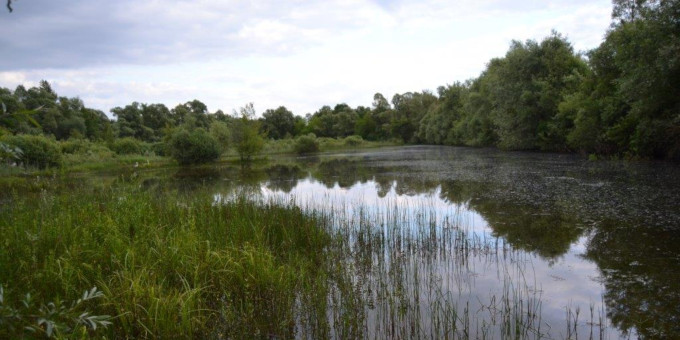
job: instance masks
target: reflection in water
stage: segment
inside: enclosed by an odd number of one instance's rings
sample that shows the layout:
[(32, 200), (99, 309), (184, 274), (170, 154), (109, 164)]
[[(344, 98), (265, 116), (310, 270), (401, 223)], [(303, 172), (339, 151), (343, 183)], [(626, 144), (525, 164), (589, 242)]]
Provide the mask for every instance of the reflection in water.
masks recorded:
[[(292, 186), (292, 178), (287, 181), (288, 189), (278, 190), (279, 180), (271, 176), (260, 189), (264, 196), (295, 197), (302, 202), (320, 204), (324, 199), (341, 200), (367, 208), (403, 202), (406, 207), (426, 206), (441, 219), (434, 223), (445, 232), (452, 215), (471, 226), (472, 234), (490, 239), (499, 238), (499, 244), (507, 243), (516, 254), (523, 254), (525, 261), (514, 261), (530, 266), (524, 273), (540, 295), (545, 323), (553, 325), (551, 333), (557, 337), (568, 336), (565, 320), (566, 308), (581, 309), (580, 325), (590, 323), (588, 312), (593, 307), (595, 324), (605, 311), (612, 324), (629, 336), (679, 337), (680, 299), (680, 255), (678, 249), (680, 219), (676, 204), (680, 186), (677, 166), (670, 164), (636, 164), (617, 162), (585, 162), (568, 155), (504, 154), (466, 149), (419, 148), (411, 152), (380, 152), (323, 159), (309, 170), (310, 176), (297, 175), (297, 186)], [(471, 260), (475, 291), (471, 295), (491, 296), (498, 292), (500, 275), (491, 275), (493, 266), (508, 268), (507, 262)], [(608, 337), (617, 338), (616, 332), (609, 329)], [(442, 287), (459, 287), (450, 283)]]
[(680, 273), (677, 269), (680, 258), (677, 245), (680, 244), (680, 236), (676, 233), (657, 228), (641, 228), (633, 229), (610, 221), (599, 225), (593, 236), (589, 241), (586, 257), (598, 265), (605, 288), (604, 298), (609, 310), (609, 316), (617, 327), (624, 329), (637, 328), (640, 335), (652, 338), (677, 338), (680, 334)]
[[(578, 240), (581, 232), (563, 218), (546, 216), (532, 218), (531, 209), (525, 211), (516, 205), (506, 206), (489, 202), (462, 200), (457, 203), (447, 199), (441, 186), (431, 188), (421, 182), (408, 182), (393, 180), (388, 184), (353, 176), (356, 181), (351, 186), (329, 178), (322, 182), (310, 175), (286, 191), (278, 190), (279, 178), (273, 178), (261, 184), (259, 198), (265, 201), (292, 202), (308, 210), (331, 212), (337, 229), (365, 224), (378, 225), (377, 239), (388, 239), (379, 250), (370, 245), (368, 255), (358, 256), (367, 248), (359, 238), (367, 238), (361, 228), (348, 233), (354, 254), (348, 261), (361, 268), (354, 273), (361, 283), (362, 298), (369, 306), (365, 312), (367, 330), (371, 336), (415, 336), (407, 331), (385, 330), (394, 320), (380, 320), (390, 310), (389, 306), (375, 308), (375, 300), (386, 297), (397, 298), (380, 289), (401, 290), (415, 294), (402, 299), (407, 319), (426, 320), (441, 319), (447, 314), (456, 316), (452, 322), (463, 328), (460, 318), (467, 317), (469, 336), (503, 337), (509, 330), (502, 327), (502, 308), (512, 310), (525, 328), (517, 334), (531, 338), (545, 336), (566, 337), (577, 332), (581, 334), (600, 333), (602, 284), (592, 279), (598, 275), (596, 266), (581, 259), (579, 253), (583, 252), (583, 239), (569, 251), (570, 244)], [(575, 329), (568, 330), (565, 314), (568, 307), (573, 314), (577, 308), (583, 309), (585, 317)], [(474, 207), (491, 212), (492, 220), (498, 221), (499, 229)], [(440, 335), (438, 326), (425, 324), (420, 326), (435, 335)], [(399, 276), (382, 277), (395, 268), (399, 268)], [(387, 268), (380, 268), (383, 260)], [(592, 306), (594, 311), (585, 313)]]
[[(361, 311), (351, 317), (362, 320), (355, 333), (321, 334), (340, 336), (368, 334), (378, 337), (441, 337), (445, 335), (503, 337), (512, 335), (561, 338), (574, 337), (574, 327), (582, 337), (600, 337), (600, 329), (606, 330), (608, 338), (626, 337), (680, 338), (680, 208), (680, 169), (676, 164), (658, 163), (589, 162), (567, 155), (512, 153), (481, 149), (438, 147), (408, 147), (312, 158), (284, 158), (247, 168), (225, 165), (188, 170), (142, 170), (91, 177), (79, 175), (64, 179), (42, 179), (21, 194), (39, 195), (46, 182), (62, 191), (84, 186), (96, 190), (122, 183), (138, 183), (141, 190), (190, 195), (208, 191), (224, 199), (243, 194), (295, 204), (331, 217), (338, 232), (347, 237), (347, 242), (330, 251), (347, 253), (337, 268), (348, 269), (350, 285), (344, 287), (339, 279), (328, 293), (329, 324), (349, 323), (341, 314), (345, 311)], [(316, 334), (301, 320), (297, 334)], [(3, 201), (11, 200), (13, 189), (1, 191)]]

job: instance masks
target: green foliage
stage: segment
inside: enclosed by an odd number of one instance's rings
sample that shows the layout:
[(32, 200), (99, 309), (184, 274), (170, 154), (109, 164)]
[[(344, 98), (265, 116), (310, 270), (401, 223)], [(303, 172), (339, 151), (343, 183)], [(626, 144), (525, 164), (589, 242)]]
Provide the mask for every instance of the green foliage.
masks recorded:
[(27, 293), (16, 307), (10, 305), (4, 295), (4, 288), (0, 284), (0, 336), (4, 338), (22, 338), (27, 335), (51, 338), (62, 338), (86, 334), (90, 336), (95, 335), (98, 329), (106, 328), (112, 324), (110, 315), (92, 315), (86, 308), (89, 301), (105, 297), (96, 287), (85, 291), (80, 298), (70, 303), (59, 300), (45, 304), (36, 305), (30, 293)]
[(394, 109), (391, 113), (392, 117), (390, 119), (389, 128), (392, 137), (401, 138), (403, 142), (408, 143), (417, 142), (417, 135), (418, 127), (422, 119), (427, 113), (437, 102), (437, 97), (427, 90), (420, 93), (416, 92), (409, 92), (402, 94), (395, 94), (392, 99), (392, 103)]
[(92, 149), (93, 149), (95, 144), (88, 140), (82, 139), (70, 139), (60, 143), (62, 153), (67, 154), (81, 154), (88, 153)]
[(319, 142), (316, 137), (312, 134), (307, 134), (309, 135), (305, 135), (297, 137), (294, 145), (294, 149), (297, 154), (301, 154), (314, 153), (319, 151)]
[(426, 143), (435, 144), (461, 145), (465, 143), (466, 134), (473, 132), (466, 128), (460, 128), (464, 123), (466, 116), (464, 109), (468, 94), (468, 86), (457, 82), (456, 84), (439, 88), (439, 100), (437, 104), (431, 106), (429, 110), (421, 120), (417, 134), (418, 139)]
[(266, 110), (263, 114), (263, 121), (262, 128), (267, 134), (269, 138), (276, 139), (281, 139), (287, 136), (293, 136), (295, 133), (295, 118), (292, 112), (288, 110), (285, 107), (281, 106), (274, 110)]
[(585, 63), (575, 55), (570, 44), (559, 34), (554, 34), (540, 42), (528, 41), (525, 44), (515, 41), (504, 58), (492, 60), (485, 75), (489, 78), (489, 95), (493, 108), (492, 117), (499, 140), (497, 145), (506, 149), (537, 149), (559, 151), (566, 149), (564, 129), (568, 129), (570, 122), (563, 122), (558, 114), (558, 107), (567, 89), (568, 76), (586, 68)]
[(171, 154), (169, 150), (168, 146), (166, 142), (158, 142), (151, 144), (150, 148), (153, 153), (158, 156), (170, 156)]
[(344, 139), (344, 144), (348, 146), (355, 147), (360, 145), (363, 144), (364, 141), (362, 137), (357, 135), (351, 135), (353, 136), (349, 136)]
[(116, 156), (114, 152), (103, 144), (92, 142), (86, 139), (68, 139), (70, 140), (60, 142), (61, 150), (64, 160), (64, 165), (80, 165), (84, 163), (100, 163), (104, 161), (113, 159)]
[(219, 145), (220, 151), (221, 153), (227, 150), (230, 144), (231, 138), (231, 132), (228, 124), (220, 121), (213, 121), (210, 126), (209, 134), (216, 140)]
[(4, 138), (3, 142), (10, 147), (20, 150), (20, 155), (16, 155), (18, 162), (26, 166), (31, 166), (43, 169), (49, 167), (56, 167), (61, 165), (62, 161), (61, 149), (55, 140), (44, 136), (22, 135), (16, 135), (10, 136)]
[(5, 143), (0, 141), (0, 162), (7, 163), (19, 162), (22, 152), (19, 148)]
[(264, 137), (260, 132), (259, 121), (253, 120), (255, 113), (254, 108), (252, 103), (248, 103), (245, 107), (241, 108), (241, 116), (238, 120), (234, 121), (232, 131), (231, 130), (232, 141), (240, 157), (241, 161), (250, 161), (252, 157), (260, 153), (264, 146)]
[(122, 155), (137, 154), (141, 154), (148, 150), (148, 146), (141, 141), (131, 137), (126, 137), (124, 138), (117, 139), (108, 147), (117, 154)]
[(220, 155), (220, 145), (209, 133), (202, 129), (198, 128), (190, 132), (186, 130), (182, 129), (175, 132), (170, 140), (169, 147), (171, 156), (181, 165), (201, 164), (216, 161)]

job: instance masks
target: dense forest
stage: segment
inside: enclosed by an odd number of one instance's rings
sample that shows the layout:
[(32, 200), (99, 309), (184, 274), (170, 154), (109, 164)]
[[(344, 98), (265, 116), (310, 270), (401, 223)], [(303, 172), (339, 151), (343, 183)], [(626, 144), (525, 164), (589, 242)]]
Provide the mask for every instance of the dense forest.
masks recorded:
[(580, 153), (614, 157), (680, 160), (680, 2), (659, 0), (614, 0), (611, 26), (599, 47), (585, 53), (577, 53), (566, 38), (555, 31), (541, 41), (513, 41), (505, 56), (492, 59), (478, 78), (439, 87), (436, 92), (425, 91), (396, 94), (389, 100), (379, 93), (374, 94), (372, 107), (351, 107), (345, 104), (326, 106), (304, 117), (295, 114), (284, 107), (266, 110), (258, 120), (251, 104), (230, 115), (221, 111), (209, 112), (204, 102), (194, 100), (169, 108), (162, 104), (133, 103), (110, 110), (115, 119), (109, 119), (104, 112), (86, 107), (81, 99), (58, 96), (47, 81), (28, 89), (21, 85), (14, 89), (0, 88), (0, 155), (8, 157), (22, 145), (17, 136), (38, 135), (62, 141), (77, 139), (112, 145), (121, 139), (140, 141), (155, 146), (159, 154), (181, 132), (184, 139), (212, 139), (224, 147), (257, 148), (259, 141), (252, 145), (253, 138), (283, 139), (312, 134), (317, 137), (341, 138), (356, 135), (366, 140), (396, 140), (406, 143), (479, 146), (492, 146), (509, 150), (533, 150)]

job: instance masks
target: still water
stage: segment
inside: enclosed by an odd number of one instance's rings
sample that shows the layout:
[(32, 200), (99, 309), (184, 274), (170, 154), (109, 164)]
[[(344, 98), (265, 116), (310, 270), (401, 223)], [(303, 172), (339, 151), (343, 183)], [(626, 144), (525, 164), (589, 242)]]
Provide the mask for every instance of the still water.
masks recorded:
[[(328, 251), (343, 254), (338, 260), (351, 282), (350, 288), (338, 287), (328, 293), (330, 336), (384, 338), (510, 338), (680, 338), (680, 187), (680, 165), (660, 162), (587, 161), (572, 155), (507, 152), (485, 149), (417, 146), (381, 149), (306, 157), (277, 157), (244, 169), (234, 164), (187, 170), (133, 170), (126, 178), (149, 190), (175, 190), (187, 194), (197, 190), (209, 190), (217, 203), (247, 195), (250, 199), (295, 206), (329, 220), (334, 234), (346, 241)], [(296, 327), (297, 336), (303, 338), (314, 334), (314, 322), (301, 317)], [(350, 329), (341, 326), (349, 319), (360, 320)]]
[[(228, 190), (215, 185), (216, 199), (222, 199), (244, 189), (261, 199), (295, 204), (309, 211), (330, 211), (338, 228), (347, 225), (370, 224), (374, 230), (369, 233), (382, 242), (380, 248), (371, 244), (370, 268), (355, 273), (368, 281), (360, 283), (366, 305), (366, 333), (377, 336), (390, 335), (408, 336), (416, 334), (385, 329), (396, 319), (374, 320), (384, 317), (373, 303), (381, 284), (401, 286), (408, 292), (406, 317), (398, 322), (418, 321), (419, 332), (442, 335), (431, 319), (444, 317), (432, 304), (445, 304), (452, 318), (469, 325), (457, 325), (456, 332), (466, 326), (470, 336), (502, 337), (517, 323), (501, 325), (508, 316), (498, 310), (504, 307), (520, 319), (522, 336), (562, 338), (579, 336), (584, 337), (626, 338), (631, 337), (680, 338), (680, 168), (677, 164), (654, 162), (587, 161), (572, 155), (502, 152), (484, 149), (437, 147), (408, 147), (299, 158), (236, 177), (217, 173), (213, 176), (227, 183)], [(346, 233), (353, 239), (348, 249), (361, 254), (361, 231)], [(403, 271), (398, 282), (384, 274), (395, 261)], [(352, 261), (361, 262), (358, 254)]]

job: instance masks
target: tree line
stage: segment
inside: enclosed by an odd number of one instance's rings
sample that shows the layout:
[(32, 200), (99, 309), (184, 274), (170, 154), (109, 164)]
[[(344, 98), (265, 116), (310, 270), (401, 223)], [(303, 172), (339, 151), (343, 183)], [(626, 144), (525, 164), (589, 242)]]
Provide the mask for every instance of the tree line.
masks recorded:
[(342, 138), (355, 135), (367, 140), (396, 140), (407, 143), (478, 146), (490, 146), (510, 150), (535, 150), (578, 153), (634, 158), (680, 159), (680, 2), (659, 0), (614, 0), (611, 26), (600, 46), (585, 53), (576, 53), (568, 40), (556, 31), (541, 41), (513, 41), (505, 56), (492, 59), (478, 78), (439, 87), (436, 92), (426, 91), (396, 94), (389, 100), (380, 93), (375, 93), (371, 107), (358, 106), (354, 108), (344, 103), (324, 107), (303, 117), (295, 114), (283, 106), (267, 110), (256, 120), (252, 104), (229, 116), (222, 111), (210, 112), (204, 102), (194, 100), (169, 108), (162, 104), (135, 103), (110, 109), (115, 119), (110, 119), (101, 111), (85, 107), (81, 99), (58, 96), (47, 81), (28, 89), (21, 85), (14, 90), (0, 87), (0, 132), (6, 135), (27, 134), (49, 135), (59, 140), (78, 138), (110, 142), (118, 138), (130, 138), (151, 143), (166, 143), (177, 130), (209, 132), (215, 138), (238, 143), (237, 134), (245, 141), (259, 137), (281, 139), (313, 134), (317, 137)]

